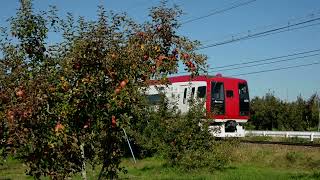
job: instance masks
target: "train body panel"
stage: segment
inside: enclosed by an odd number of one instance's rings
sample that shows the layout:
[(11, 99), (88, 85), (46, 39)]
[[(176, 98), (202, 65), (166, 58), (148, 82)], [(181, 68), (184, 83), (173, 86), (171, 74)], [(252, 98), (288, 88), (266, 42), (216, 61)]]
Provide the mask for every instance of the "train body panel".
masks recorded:
[(235, 78), (217, 76), (198, 76), (191, 79), (190, 76), (184, 76), (170, 77), (169, 79), (170, 85), (150, 85), (147, 94), (150, 100), (160, 100), (159, 91), (165, 94), (170, 104), (175, 105), (181, 113), (185, 113), (189, 110), (190, 100), (200, 100), (204, 102), (204, 106), (206, 110), (206, 119), (213, 123), (211, 127), (219, 130), (212, 134), (219, 137), (234, 136), (239, 137), (244, 136), (243, 123), (247, 122), (249, 118), (249, 93), (247, 83), (245, 80)]

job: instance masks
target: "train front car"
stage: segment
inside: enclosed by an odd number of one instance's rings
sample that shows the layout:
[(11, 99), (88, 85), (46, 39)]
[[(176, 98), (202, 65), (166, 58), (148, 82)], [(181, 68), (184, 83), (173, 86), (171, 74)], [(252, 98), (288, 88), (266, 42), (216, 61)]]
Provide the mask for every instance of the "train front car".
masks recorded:
[(219, 137), (241, 137), (245, 136), (245, 132), (243, 126), (243, 124), (247, 122), (249, 118), (249, 95), (248, 86), (246, 81), (241, 79), (225, 77), (219, 75), (208, 79), (207, 84), (207, 97), (206, 101), (207, 119), (211, 121), (210, 129), (211, 129), (214, 136)]
[(183, 114), (189, 111), (191, 103), (198, 99), (205, 103), (204, 107), (206, 108), (205, 122), (206, 121), (210, 123), (210, 129), (213, 135), (217, 137), (243, 137), (245, 134), (243, 124), (247, 122), (249, 118), (249, 96), (247, 82), (244, 80), (235, 78), (223, 77), (221, 75), (211, 76), (203, 76), (205, 75), (192, 78), (189, 76), (178, 76), (169, 78), (170, 84), (168, 85), (150, 85), (147, 91), (147, 97), (152, 105), (156, 105), (160, 99), (160, 93), (165, 94), (169, 104), (173, 104)]

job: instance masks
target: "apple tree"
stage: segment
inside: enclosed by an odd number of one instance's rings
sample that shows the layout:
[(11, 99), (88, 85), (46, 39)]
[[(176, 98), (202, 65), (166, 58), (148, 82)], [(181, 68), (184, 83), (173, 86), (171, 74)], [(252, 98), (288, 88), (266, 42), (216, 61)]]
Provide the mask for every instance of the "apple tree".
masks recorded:
[[(141, 24), (137, 23), (125, 14), (107, 13), (103, 7), (99, 7), (97, 21), (87, 21), (82, 17), (77, 18), (69, 14), (64, 18), (57, 15), (57, 10), (53, 7), (47, 12), (38, 12), (33, 9), (31, 1), (27, 0), (21, 0), (16, 16), (10, 19), (10, 27), (2, 29), (0, 71), (0, 123), (1, 153), (6, 154), (12, 154), (23, 161), (28, 167), (28, 173), (36, 178), (43, 176), (49, 176), (55, 179), (63, 179), (84, 170), (85, 162), (102, 165), (99, 179), (106, 177), (112, 179), (117, 177), (120, 171), (124, 170), (120, 165), (123, 150), (120, 145), (123, 140), (123, 128), (127, 128), (139, 120), (140, 114), (144, 111), (143, 100), (143, 87), (147, 87), (150, 80), (158, 79), (165, 84), (167, 75), (177, 73), (180, 61), (191, 74), (195, 75), (205, 67), (206, 56), (196, 53), (199, 42), (190, 40), (186, 37), (179, 35), (177, 31), (180, 25), (178, 20), (182, 13), (177, 7), (167, 7), (165, 1), (156, 7), (150, 9), (150, 20)], [(60, 35), (62, 40), (57, 43), (50, 42), (49, 34)]]

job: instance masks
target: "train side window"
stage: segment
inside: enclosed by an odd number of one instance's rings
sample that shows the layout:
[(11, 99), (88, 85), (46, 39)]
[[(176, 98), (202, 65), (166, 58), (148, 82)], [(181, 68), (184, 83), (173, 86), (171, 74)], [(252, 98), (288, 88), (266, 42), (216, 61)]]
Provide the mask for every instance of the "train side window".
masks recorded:
[(160, 104), (161, 98), (160, 94), (154, 94), (152, 95), (147, 95), (147, 99), (150, 104), (152, 105), (156, 105)]
[(191, 99), (195, 98), (194, 97), (195, 91), (195, 87), (192, 87), (191, 94)]
[(234, 95), (233, 91), (232, 90), (228, 90), (226, 91), (226, 95), (228, 98), (232, 98)]
[(244, 95), (248, 94), (247, 85), (245, 84), (239, 84), (239, 93), (240, 95)]
[(183, 104), (187, 103), (186, 102), (187, 92), (187, 88), (185, 88), (184, 91), (183, 100)]
[(160, 92), (164, 92), (165, 88), (163, 87), (158, 87), (158, 91)]
[(204, 98), (206, 95), (206, 86), (202, 86), (198, 87), (197, 93), (197, 97), (200, 98)]
[(215, 83), (211, 83), (213, 84), (212, 87), (213, 85), (212, 90), (212, 98), (214, 98), (216, 100), (222, 100), (223, 102), (224, 98), (224, 88), (223, 83), (219, 82)]

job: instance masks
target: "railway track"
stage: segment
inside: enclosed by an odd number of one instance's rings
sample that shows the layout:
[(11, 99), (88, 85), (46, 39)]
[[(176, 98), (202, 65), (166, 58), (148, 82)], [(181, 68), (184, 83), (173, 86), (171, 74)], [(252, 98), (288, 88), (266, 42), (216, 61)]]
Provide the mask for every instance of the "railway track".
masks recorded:
[(309, 143), (311, 142), (306, 143), (302, 143), (290, 142), (285, 142), (269, 141), (263, 141), (247, 140), (240, 140), (241, 143), (252, 144), (269, 144), (280, 145), (297, 146), (314, 147), (320, 147), (320, 144), (314, 143)]

